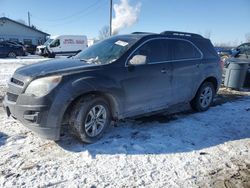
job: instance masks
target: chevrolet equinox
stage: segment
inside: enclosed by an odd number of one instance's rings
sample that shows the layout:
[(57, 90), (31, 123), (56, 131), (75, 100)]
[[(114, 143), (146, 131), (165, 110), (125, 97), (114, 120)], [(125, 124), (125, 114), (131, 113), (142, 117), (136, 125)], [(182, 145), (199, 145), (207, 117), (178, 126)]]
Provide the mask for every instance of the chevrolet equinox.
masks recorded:
[(102, 41), (86, 49), (75, 56), (68, 58), (51, 60), (22, 67), (16, 70), (8, 83), (8, 88), (3, 103), (8, 116), (11, 116), (19, 120), (26, 126), (43, 137), (54, 140), (59, 140), (60, 136), (61, 125), (67, 123), (75, 135), (83, 142), (92, 143), (98, 140), (113, 120), (117, 120), (129, 117), (133, 117), (168, 108), (177, 104), (189, 102), (195, 111), (206, 111), (211, 104), (221, 82), (221, 62), (210, 40), (196, 34), (170, 31), (166, 31), (159, 34), (138, 32), (126, 35), (117, 35)]

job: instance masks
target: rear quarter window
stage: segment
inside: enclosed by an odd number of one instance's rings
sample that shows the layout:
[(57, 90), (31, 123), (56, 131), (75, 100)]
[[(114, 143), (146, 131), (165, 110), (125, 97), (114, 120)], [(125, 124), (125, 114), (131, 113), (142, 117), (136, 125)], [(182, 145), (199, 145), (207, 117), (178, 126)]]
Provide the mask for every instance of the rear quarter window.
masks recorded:
[(170, 49), (172, 52), (172, 56), (173, 60), (177, 60), (192, 59), (198, 59), (202, 57), (201, 53), (198, 50), (193, 44), (187, 41), (181, 40), (170, 40)]
[(217, 53), (214, 47), (210, 41), (211, 40), (197, 40), (196, 42), (195, 40), (195, 45), (197, 45), (197, 47), (201, 50), (203, 54), (203, 58), (210, 59), (215, 59), (219, 58)]

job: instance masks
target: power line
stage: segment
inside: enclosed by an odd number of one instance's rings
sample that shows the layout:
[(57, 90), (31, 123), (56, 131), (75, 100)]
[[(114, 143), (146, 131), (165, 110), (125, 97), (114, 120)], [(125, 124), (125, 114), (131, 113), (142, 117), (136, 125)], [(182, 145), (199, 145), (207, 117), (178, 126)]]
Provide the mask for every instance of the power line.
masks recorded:
[(62, 22), (57, 24), (51, 23), (51, 25), (49, 24), (45, 24), (48, 26), (53, 26), (53, 27), (66, 25), (67, 24), (73, 23), (77, 21), (81, 20), (82, 17), (88, 15), (101, 7), (105, 1), (99, 1), (98, 0), (99, 4), (94, 4), (97, 6), (93, 7), (93, 5), (91, 9), (90, 8), (86, 11), (84, 13), (86, 14), (77, 15), (77, 17), (71, 18), (72, 19), (66, 21), (62, 23)]
[(32, 15), (35, 19), (47, 22), (54, 22), (63, 21), (74, 18), (74, 17), (82, 14), (89, 10), (99, 4), (97, 3), (99, 2), (103, 2), (99, 0), (96, 1), (92, 4), (87, 7), (86, 8), (75, 13), (61, 18), (54, 19), (50, 19), (50, 20), (39, 17), (38, 18), (35, 14), (35, 17), (32, 13)]

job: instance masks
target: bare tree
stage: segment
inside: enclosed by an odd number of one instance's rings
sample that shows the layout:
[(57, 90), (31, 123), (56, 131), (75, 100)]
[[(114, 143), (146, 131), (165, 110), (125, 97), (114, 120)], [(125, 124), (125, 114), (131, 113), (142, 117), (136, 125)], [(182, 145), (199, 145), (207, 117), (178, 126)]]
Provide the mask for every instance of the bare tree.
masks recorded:
[(109, 30), (109, 26), (104, 26), (99, 32), (99, 38), (98, 36), (99, 40), (102, 40), (109, 37), (110, 33)]
[(246, 42), (250, 42), (250, 33), (247, 33), (245, 34)]
[(204, 33), (204, 37), (210, 39), (211, 35), (212, 32), (209, 30), (208, 30)]

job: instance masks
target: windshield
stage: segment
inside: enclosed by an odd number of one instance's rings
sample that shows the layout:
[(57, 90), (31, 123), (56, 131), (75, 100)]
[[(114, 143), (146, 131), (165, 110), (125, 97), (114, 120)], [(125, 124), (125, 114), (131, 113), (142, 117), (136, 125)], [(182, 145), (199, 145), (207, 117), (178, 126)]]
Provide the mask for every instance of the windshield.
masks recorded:
[(124, 37), (113, 37), (102, 41), (92, 46), (81, 52), (74, 57), (75, 58), (79, 59), (88, 63), (101, 64), (106, 64), (114, 62), (116, 60), (122, 56), (122, 55), (139, 39), (130, 37), (126, 37), (122, 36)]
[(50, 44), (51, 41), (52, 43), (53, 39), (48, 39), (44, 44), (44, 46), (48, 46), (46, 45)]

